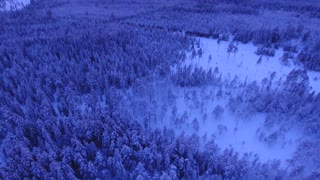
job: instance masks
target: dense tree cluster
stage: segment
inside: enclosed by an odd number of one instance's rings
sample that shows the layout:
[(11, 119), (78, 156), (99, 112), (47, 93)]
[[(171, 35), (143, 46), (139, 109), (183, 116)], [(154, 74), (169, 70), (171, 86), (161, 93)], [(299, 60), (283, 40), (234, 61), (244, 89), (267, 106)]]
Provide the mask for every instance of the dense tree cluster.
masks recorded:
[[(238, 79), (223, 82), (218, 68), (207, 71), (201, 68), (177, 66), (172, 72), (173, 65), (182, 61), (190, 50), (194, 57), (202, 55), (202, 49), (196, 49), (194, 40), (183, 35), (165, 31), (158, 28), (133, 27), (124, 22), (119, 23), (100, 18), (55, 17), (50, 10), (42, 15), (34, 15), (27, 9), (24, 11), (0, 15), (0, 179), (19, 179), (23, 178), (36, 179), (110, 179), (114, 178), (125, 179), (194, 179), (198, 178), (219, 179), (273, 179), (290, 178), (287, 172), (279, 167), (277, 162), (261, 164), (258, 157), (246, 154), (241, 158), (232, 148), (221, 151), (213, 140), (208, 142), (200, 149), (201, 144), (198, 136), (175, 135), (174, 131), (167, 129), (150, 129), (147, 123), (161, 115), (155, 114), (155, 109), (160, 108), (165, 112), (167, 107), (158, 107), (157, 96), (169, 84), (178, 87), (193, 87), (205, 85), (211, 85), (219, 89), (215, 97), (219, 98), (231, 94), (228, 89), (236, 89), (240, 92), (230, 99), (227, 107), (234, 113), (242, 113), (246, 111), (284, 114), (305, 126), (308, 133), (318, 136), (319, 121), (317, 116), (320, 112), (320, 97), (308, 92), (308, 78), (306, 71), (296, 70), (290, 73), (284, 83), (277, 84), (265, 78), (262, 88), (255, 83), (238, 85)], [(285, 30), (271, 30), (262, 28), (254, 31), (239, 31), (237, 26), (232, 28), (236, 41), (246, 42), (253, 41), (257, 44), (271, 43), (274, 45), (282, 39), (289, 40), (300, 38), (303, 34), (298, 27), (289, 27)], [(195, 32), (209, 31), (225, 39), (227, 32), (209, 23), (208, 16), (202, 17), (203, 7), (198, 7), (199, 12), (194, 17), (187, 13), (176, 19), (174, 24), (161, 16), (165, 21), (155, 21), (174, 30), (185, 30), (189, 28), (185, 17), (194, 18), (200, 21), (191, 28), (200, 28), (199, 24), (210, 24)], [(236, 9), (227, 5), (220, 13), (227, 13), (253, 15), (258, 12), (252, 8)], [(145, 13), (140, 16), (127, 19), (148, 25), (155, 22), (152, 15)], [(183, 123), (188, 117), (187, 112), (177, 118), (177, 107), (170, 109), (175, 124)], [(211, 111), (217, 120), (228, 110), (218, 105)], [(176, 17), (179, 9), (162, 8), (154, 13), (167, 13), (171, 17)], [(173, 104), (175, 95), (167, 89), (165, 96), (168, 103)], [(275, 116), (269, 116), (265, 124), (271, 127), (275, 120)], [(199, 130), (199, 119), (193, 119), (192, 128)], [(196, 104), (200, 104), (195, 92), (185, 99), (192, 98)], [(317, 151), (314, 145), (306, 144), (301, 149), (309, 147), (315, 155)], [(220, 124), (217, 128), (221, 134), (228, 129)], [(143, 117), (143, 125), (137, 121), (137, 117)], [(146, 98), (139, 101), (131, 96)], [(307, 57), (303, 62), (315, 61)], [(37, 5), (46, 10), (42, 3)], [(311, 48), (315, 54), (319, 51)], [(53, 2), (50, 7), (58, 5)], [(235, 0), (231, 3), (241, 3)]]
[[(6, 165), (0, 169), (0, 178), (16, 179), (21, 177), (45, 179), (49, 178), (68, 179), (87, 179), (98, 178), (107, 179), (111, 178), (132, 179), (148, 179), (152, 177), (159, 179), (172, 179), (204, 177), (211, 178), (216, 177), (228, 179), (235, 178), (272, 178), (285, 174), (270, 165), (263, 165), (250, 160), (250, 156), (241, 158), (230, 149), (221, 154), (213, 142), (207, 143), (205, 151), (199, 151), (199, 140), (197, 136), (186, 137), (182, 135), (175, 138), (174, 132), (166, 129), (152, 131), (144, 129), (138, 124), (125, 117), (122, 112), (113, 112), (112, 118), (109, 112), (102, 111), (96, 111), (92, 113), (83, 115), (79, 114), (71, 117), (57, 118), (48, 117), (44, 120), (40, 119), (33, 121), (22, 119), (9, 120), (13, 123), (21, 124), (12, 132), (8, 133), (3, 141)], [(264, 175), (259, 171), (267, 173)]]
[(217, 73), (212, 72), (212, 69), (208, 70), (210, 71), (205, 71), (204, 69), (196, 67), (194, 68), (191, 66), (183, 66), (185, 67), (178, 66), (175, 73), (171, 76), (171, 78), (175, 84), (176, 84), (182, 87), (195, 86), (199, 86), (211, 84), (218, 84), (220, 80), (220, 75), (219, 77)]
[[(136, 164), (124, 162), (127, 157), (122, 157), (120, 148), (126, 148), (129, 152), (136, 147), (127, 140), (119, 140), (127, 136), (134, 139), (132, 134), (126, 135), (122, 133), (129, 133), (129, 128), (136, 129), (136, 138), (143, 138), (138, 134), (144, 131), (122, 112), (118, 104), (122, 97), (116, 93), (119, 89), (128, 88), (134, 84), (137, 79), (148, 76), (156, 71), (159, 77), (167, 75), (171, 64), (181, 60), (184, 56), (180, 52), (188, 48), (190, 40), (186, 38), (173, 36), (164, 32), (154, 32), (120, 28), (116, 30), (109, 24), (103, 21), (71, 18), (45, 21), (41, 18), (32, 20), (27, 16), (22, 19), (16, 13), (9, 18), (2, 22), (0, 51), (1, 87), (1, 102), (0, 106), (1, 128), (1, 146), (3, 147), (4, 165), (1, 169), (1, 178), (20, 178), (18, 177), (39, 178), (55, 177), (64, 179), (102, 177), (130, 177)], [(141, 159), (149, 157), (139, 152), (135, 161), (148, 165), (153, 164)], [(154, 175), (150, 170), (155, 171), (156, 167), (149, 166), (147, 174)], [(109, 140), (111, 136), (119, 141)], [(138, 172), (145, 165), (139, 165)], [(157, 158), (155, 154), (150, 157)]]
[[(123, 97), (120, 90), (132, 87), (139, 79), (155, 74), (159, 77), (165, 77), (168, 73), (172, 64), (179, 61), (185, 56), (181, 52), (189, 48), (190, 40), (186, 38), (165, 33), (139, 29), (139, 30), (122, 27), (116, 29), (104, 21), (72, 18), (60, 19), (54, 18), (45, 22), (45, 17), (36, 18), (31, 21), (31, 17), (13, 14), (11, 18), (2, 21), (0, 52), (1, 86), (0, 119), (1, 126), (0, 135), (2, 164), (0, 168), (0, 178), (5, 179), (34, 178), (83, 179), (102, 178), (147, 179), (151, 177), (169, 179), (205, 177), (226, 178), (255, 177), (271, 178), (284, 173), (268, 165), (260, 164), (256, 161), (241, 159), (231, 150), (220, 153), (213, 141), (207, 144), (206, 150), (202, 151), (198, 149), (199, 141), (197, 136), (186, 137), (182, 135), (177, 137), (169, 130), (155, 130), (145, 129), (133, 119), (131, 115), (121, 104)], [(201, 79), (196, 72), (194, 82)], [(271, 171), (265, 175), (260, 174), (262, 168), (264, 172)]]
[[(289, 165), (292, 172), (295, 171), (294, 175), (302, 175), (302, 172), (308, 171), (307, 166), (299, 164), (300, 159), (309, 152), (312, 158), (307, 164), (316, 167), (319, 165), (316, 157), (319, 153), (319, 145), (313, 142), (313, 138), (317, 139), (320, 135), (318, 129), (320, 125), (318, 115), (320, 113), (319, 102), (320, 94), (316, 95), (314, 92), (310, 92), (309, 85), (309, 79), (305, 70), (292, 70), (283, 81), (275, 81), (275, 72), (271, 76), (262, 80), (261, 85), (256, 82), (249, 83), (238, 81), (236, 77), (232, 80), (225, 79), (219, 81), (219, 83), (209, 83), (203, 80), (207, 79), (202, 75), (203, 79), (199, 79), (200, 84), (196, 85), (186, 84), (188, 85), (176, 84), (183, 87), (184, 98), (189, 109), (197, 109), (200, 113), (199, 117), (205, 122), (208, 121), (208, 116), (202, 109), (208, 107), (207, 100), (218, 103), (220, 99), (230, 98), (226, 106), (215, 105), (212, 111), (212, 115), (209, 119), (211, 121), (218, 121), (225, 111), (233, 113), (236, 117), (255, 121), (256, 114), (265, 114), (266, 118), (264, 124), (264, 128), (268, 129), (268, 133), (261, 131), (257, 132), (258, 140), (271, 146), (281, 142), (287, 131), (298, 127), (306, 136), (311, 137), (311, 140), (303, 140), (296, 153), (299, 154), (299, 157), (295, 157)], [(177, 112), (179, 109), (175, 105), (172, 115), (175, 124), (178, 124), (178, 128), (185, 127), (189, 125), (183, 126), (183, 124), (191, 123), (192, 127), (196, 127), (196, 120), (185, 111), (182, 115), (180, 108), (180, 116)], [(189, 74), (181, 74), (177, 70), (172, 76), (179, 77), (183, 80), (183, 84), (187, 82), (193, 82), (191, 77), (192, 69), (190, 66)], [(221, 135), (231, 130), (222, 124), (217, 124), (217, 133)], [(201, 89), (207, 89), (211, 89), (210, 95), (203, 93)], [(202, 96), (198, 97), (193, 92), (198, 91)], [(213, 76), (210, 82), (217, 82)], [(187, 76), (192, 81), (187, 81)], [(307, 143), (309, 146), (302, 146)], [(187, 89), (191, 90), (189, 93)]]
[[(270, 8), (273, 11), (277, 4), (288, 8), (291, 10), (304, 15), (309, 13), (307, 9), (313, 9), (311, 6), (305, 5), (301, 2), (296, 2), (301, 4), (302, 9), (295, 9), (284, 3), (278, 2), (269, 3), (264, 1), (260, 4), (255, 1), (241, 1), (235, 0), (235, 2), (229, 1), (223, 3), (220, 1), (200, 1), (197, 3), (185, 3), (172, 7), (161, 8), (161, 9), (125, 19), (124, 21), (129, 24), (134, 24), (143, 27), (160, 29), (177, 32), (181, 32), (189, 35), (209, 38), (209, 37), (221, 40), (219, 37), (232, 35), (234, 41), (238, 41), (242, 43), (246, 43), (251, 42), (261, 47), (257, 54), (265, 54), (272, 57), (275, 53), (275, 49), (281, 47), (286, 48), (288, 42), (298, 42), (294, 45), (302, 44), (306, 48), (295, 49), (295, 53), (300, 52), (300, 56), (299, 60), (304, 63), (306, 68), (313, 70), (319, 70), (318, 48), (317, 37), (318, 32), (312, 26), (299, 24), (294, 25), (290, 24), (275, 24), (272, 22), (267, 22), (274, 25), (266, 26), (259, 20), (259, 10), (263, 11)], [(231, 14), (236, 14), (240, 18), (235, 18)], [(300, 6), (293, 5), (295, 8)], [(266, 50), (266, 47), (271, 48)]]
[(298, 55), (298, 59), (308, 68), (312, 70), (319, 71), (320, 71), (320, 41), (319, 39), (314, 43), (315, 44), (310, 46), (310, 45), (305, 47)]
[(229, 100), (229, 109), (233, 112), (241, 111), (243, 112), (247, 111), (251, 113), (256, 112), (272, 113), (274, 115), (268, 117), (266, 123), (268, 126), (274, 123), (280, 123), (284, 121), (288, 124), (291, 124), (298, 121), (308, 134), (312, 134), (318, 136), (320, 135), (316, 130), (320, 125), (318, 115), (320, 111), (319, 105), (320, 101), (320, 94), (316, 94), (313, 92), (309, 93), (309, 80), (305, 70), (294, 70), (289, 73), (284, 82), (273, 82), (270, 76), (270, 80), (266, 79), (266, 86), (265, 88), (258, 86), (256, 82), (251, 83), (245, 86), (238, 85), (238, 89), (242, 89), (240, 94), (231, 96)]

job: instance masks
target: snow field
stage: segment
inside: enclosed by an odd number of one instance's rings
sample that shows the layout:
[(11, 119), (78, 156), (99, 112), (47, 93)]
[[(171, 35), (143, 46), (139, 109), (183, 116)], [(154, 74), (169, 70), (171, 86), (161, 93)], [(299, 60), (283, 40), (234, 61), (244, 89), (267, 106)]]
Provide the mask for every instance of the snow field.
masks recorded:
[[(209, 70), (211, 68), (213, 71), (218, 66), (219, 71), (222, 75), (223, 79), (232, 79), (237, 75), (241, 81), (245, 81), (250, 82), (257, 81), (258, 84), (265, 78), (269, 78), (274, 71), (276, 73), (275, 80), (279, 80), (284, 81), (287, 75), (294, 69), (303, 69), (301, 65), (300, 65), (292, 59), (289, 60), (289, 65), (282, 64), (280, 60), (285, 52), (280, 48), (275, 51), (274, 57), (256, 55), (255, 51), (256, 53), (258, 47), (253, 45), (252, 43), (245, 44), (237, 43), (233, 43), (239, 50), (235, 53), (228, 53), (227, 50), (230, 42), (222, 41), (218, 43), (217, 40), (205, 38), (199, 38), (200, 43), (200, 47), (202, 51), (202, 55), (193, 57), (189, 52), (187, 59), (181, 64), (188, 66), (190, 65), (194, 67), (201, 67), (205, 70)], [(310, 91), (320, 92), (320, 75), (318, 72), (308, 71), (310, 87)], [(261, 57), (261, 62), (258, 62), (260, 57)]]

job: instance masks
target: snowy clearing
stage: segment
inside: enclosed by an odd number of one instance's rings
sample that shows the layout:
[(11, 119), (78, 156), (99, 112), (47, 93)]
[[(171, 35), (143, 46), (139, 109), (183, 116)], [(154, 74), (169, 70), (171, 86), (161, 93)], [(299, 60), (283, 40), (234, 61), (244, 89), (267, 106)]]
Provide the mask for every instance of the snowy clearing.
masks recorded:
[[(279, 124), (270, 129), (265, 127), (266, 114), (237, 115), (227, 110), (227, 102), (228, 96), (219, 97), (215, 94), (219, 91), (212, 86), (207, 88), (184, 88), (170, 91), (174, 94), (174, 101), (171, 106), (164, 103), (158, 107), (169, 106), (164, 117), (160, 120), (150, 123), (153, 128), (172, 127), (176, 128), (176, 134), (184, 133), (189, 135), (196, 134), (201, 138), (202, 146), (213, 138), (221, 150), (232, 148), (242, 156), (248, 154), (252, 156), (257, 155), (261, 161), (265, 163), (279, 160), (283, 168), (287, 166), (287, 160), (293, 158), (295, 152), (301, 140), (302, 134), (297, 127), (291, 127), (286, 129)], [(221, 114), (215, 111), (216, 106), (222, 108)], [(159, 109), (158, 113), (160, 117), (163, 112)]]
[[(230, 97), (240, 93), (240, 90), (235, 89), (231, 90), (222, 88), (225, 94), (219, 98), (217, 94), (219, 90), (215, 87), (208, 86), (196, 88), (173, 88), (164, 94), (173, 94), (173, 103), (166, 103), (170, 99), (157, 98), (162, 100), (160, 107), (169, 106), (166, 110), (159, 109), (157, 113), (161, 117), (159, 122), (155, 119), (154, 128), (165, 127), (175, 127), (177, 134), (185, 133), (190, 135), (194, 133), (201, 137), (203, 146), (207, 140), (214, 139), (221, 150), (232, 148), (242, 156), (248, 154), (255, 156), (256, 154), (261, 161), (266, 163), (279, 160), (281, 167), (285, 168), (289, 166), (291, 160), (296, 157), (297, 149), (301, 143), (309, 140), (304, 136), (301, 128), (297, 126), (279, 122), (271, 128), (267, 126), (267, 114), (263, 113), (243, 114), (241, 115), (233, 113), (228, 110), (228, 101)], [(234, 44), (237, 48), (236, 52), (227, 53), (230, 42), (222, 41), (218, 43), (215, 39), (199, 38), (200, 44), (196, 49), (197, 53), (187, 53), (187, 59), (180, 65), (185, 66), (200, 67), (207, 71), (218, 69), (223, 80), (231, 81), (234, 77), (238, 77), (240, 82), (245, 82), (249, 83), (254, 81), (261, 83), (265, 78), (269, 78), (275, 73), (274, 81), (283, 83), (290, 72), (295, 69), (303, 69), (302, 65), (297, 62), (294, 57), (290, 59), (288, 64), (282, 64), (281, 59), (285, 52), (281, 48), (276, 50), (273, 57), (257, 55), (256, 52), (258, 48), (251, 43), (245, 44)], [(306, 71), (309, 77), (310, 91), (320, 92), (320, 75), (318, 72)], [(214, 112), (216, 107), (221, 107), (221, 117), (216, 117)], [(175, 65), (172, 70), (176, 70)]]
[[(217, 66), (223, 78), (232, 79), (236, 76), (238, 76), (239, 80), (243, 81), (247, 80), (247, 82), (257, 81), (258, 84), (265, 78), (269, 78), (274, 71), (276, 74), (275, 79), (284, 81), (287, 75), (294, 69), (302, 69), (304, 68), (292, 59), (289, 59), (288, 65), (282, 64), (280, 60), (285, 52), (281, 49), (276, 50), (274, 57), (256, 55), (255, 51), (259, 48), (251, 43), (246, 44), (236, 43), (233, 44), (239, 49), (234, 53), (228, 53), (227, 50), (230, 42), (222, 41), (218, 43), (216, 39), (199, 38), (200, 42), (200, 47), (202, 51), (202, 55), (200, 57), (198, 56), (192, 57), (190, 52), (186, 61), (181, 65), (191, 65), (194, 67), (201, 67), (205, 70), (209, 70), (211, 68), (213, 71)], [(310, 91), (320, 92), (320, 73), (318, 72), (308, 71), (310, 87), (311, 87)], [(260, 62), (258, 61), (261, 56)]]

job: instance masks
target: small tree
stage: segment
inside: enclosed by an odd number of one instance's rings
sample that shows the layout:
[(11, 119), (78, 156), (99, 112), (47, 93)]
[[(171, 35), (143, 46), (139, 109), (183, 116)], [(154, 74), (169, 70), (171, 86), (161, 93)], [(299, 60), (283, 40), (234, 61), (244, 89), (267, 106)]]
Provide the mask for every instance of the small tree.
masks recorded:
[(308, 76), (306, 71), (304, 70), (292, 70), (287, 76), (285, 83), (284, 81), (285, 89), (286, 91), (293, 94), (301, 96), (308, 92), (309, 84), (309, 76)]
[(216, 118), (214, 119), (217, 119), (221, 118), (224, 112), (224, 108), (220, 105), (217, 105), (214, 109), (212, 113), (214, 114), (212, 115)]
[(193, 122), (192, 120), (192, 124), (193, 130), (194, 128), (197, 132), (199, 129), (199, 123), (197, 118), (194, 118)]
[(201, 58), (203, 54), (202, 48), (199, 48), (198, 51), (198, 56)]
[(233, 41), (229, 43), (227, 50), (228, 55), (228, 59), (229, 59), (230, 53), (234, 53), (234, 55), (238, 52), (238, 48), (235, 44), (234, 46), (234, 42)]
[(224, 133), (228, 131), (228, 128), (224, 125), (220, 124), (218, 125), (217, 126), (220, 136), (223, 132)]
[(216, 95), (219, 99), (220, 98), (223, 96), (223, 92), (222, 89), (219, 89)]
[(261, 92), (263, 90), (266, 85), (267, 85), (269, 81), (268, 78), (264, 78), (261, 83), (262, 83), (262, 85)]
[(283, 56), (280, 58), (280, 62), (281, 60), (282, 65), (284, 65), (288, 66), (289, 64), (289, 52), (284, 52)]
[(206, 114), (205, 112), (202, 118), (203, 122), (206, 122), (208, 118), (207, 112)]
[(48, 10), (47, 10), (46, 14), (48, 19), (52, 19), (52, 10), (50, 9)]
[(262, 55), (261, 55), (258, 60), (257, 63), (257, 66), (255, 74), (257, 73), (258, 69), (259, 66), (258, 65), (262, 65), (261, 64), (262, 60)]

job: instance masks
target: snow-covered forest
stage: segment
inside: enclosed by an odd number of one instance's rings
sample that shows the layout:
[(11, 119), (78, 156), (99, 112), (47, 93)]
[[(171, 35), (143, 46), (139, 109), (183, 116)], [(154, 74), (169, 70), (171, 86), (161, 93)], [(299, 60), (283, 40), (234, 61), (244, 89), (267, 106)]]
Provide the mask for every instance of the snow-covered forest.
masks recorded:
[(313, 0), (173, 0), (30, 0), (0, 0), (0, 179), (202, 179), (319, 179), (320, 175), (320, 2)]

